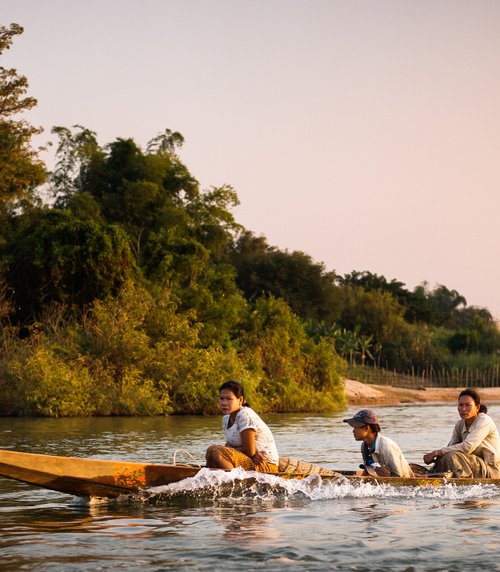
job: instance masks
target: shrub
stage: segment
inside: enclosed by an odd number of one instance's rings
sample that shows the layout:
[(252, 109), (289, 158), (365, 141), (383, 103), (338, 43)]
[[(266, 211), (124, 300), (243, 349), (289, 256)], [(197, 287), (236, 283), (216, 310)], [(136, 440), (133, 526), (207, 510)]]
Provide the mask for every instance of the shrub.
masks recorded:
[(41, 346), (35, 349), (25, 360), (15, 359), (10, 363), (9, 371), (10, 379), (15, 385), (15, 396), (12, 401), (16, 411), (21, 414), (31, 416), (49, 416), (53, 417), (72, 416), (88, 416), (96, 412), (92, 396), (92, 380), (86, 368), (74, 369), (57, 355), (49, 348)]
[(256, 303), (255, 308), (249, 317), (245, 332), (242, 336), (241, 350), (250, 370), (263, 373), (258, 389), (266, 404), (266, 410), (277, 412), (294, 411), (329, 411), (337, 410), (345, 406), (345, 397), (342, 374), (345, 364), (337, 355), (331, 346), (323, 342), (316, 343), (307, 336), (302, 322), (290, 310), (285, 302), (271, 297), (267, 298), (261, 297)]

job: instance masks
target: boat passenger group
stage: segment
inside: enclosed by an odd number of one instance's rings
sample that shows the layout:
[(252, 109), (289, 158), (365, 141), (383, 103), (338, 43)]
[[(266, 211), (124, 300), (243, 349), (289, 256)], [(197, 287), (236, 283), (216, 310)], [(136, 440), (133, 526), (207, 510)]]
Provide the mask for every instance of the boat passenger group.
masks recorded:
[[(458, 400), (458, 411), (460, 419), (456, 424), (448, 445), (425, 454), (422, 459), (426, 465), (432, 465), (429, 470), (421, 466), (408, 463), (396, 442), (382, 434), (377, 413), (365, 408), (344, 421), (353, 427), (354, 439), (361, 442), (362, 465), (359, 474), (367, 475), (390, 476), (408, 478), (420, 474), (436, 474), (459, 478), (500, 478), (500, 437), (494, 422), (487, 414), (487, 409), (476, 390), (468, 388), (460, 392)], [(223, 429), (226, 439), (226, 445), (211, 445), (206, 452), (207, 467), (230, 469), (237, 467), (269, 473), (277, 473), (279, 469), (279, 456), (273, 436), (269, 428), (245, 400), (243, 386), (238, 382), (232, 380), (222, 384), (219, 390), (219, 401), (223, 416)]]

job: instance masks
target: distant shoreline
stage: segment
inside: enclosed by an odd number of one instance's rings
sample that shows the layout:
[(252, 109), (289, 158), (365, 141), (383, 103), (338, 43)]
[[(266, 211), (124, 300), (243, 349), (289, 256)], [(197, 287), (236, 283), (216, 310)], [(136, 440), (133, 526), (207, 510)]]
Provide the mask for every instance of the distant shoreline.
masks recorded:
[[(362, 383), (351, 379), (344, 379), (345, 391), (349, 405), (393, 405), (417, 403), (451, 403), (457, 401), (460, 392), (462, 388), (440, 388), (408, 389), (400, 387)], [(482, 400), (486, 403), (500, 402), (500, 387), (490, 388), (479, 389)]]

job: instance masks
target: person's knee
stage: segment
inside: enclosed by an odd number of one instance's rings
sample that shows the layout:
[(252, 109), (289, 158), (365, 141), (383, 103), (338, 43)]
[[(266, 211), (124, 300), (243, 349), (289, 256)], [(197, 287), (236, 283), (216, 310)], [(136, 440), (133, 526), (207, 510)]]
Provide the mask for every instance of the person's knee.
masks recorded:
[(475, 472), (475, 465), (471, 456), (459, 451), (453, 451), (445, 454), (436, 464), (437, 469), (442, 472), (451, 471), (453, 477), (473, 477)]
[(214, 457), (217, 453), (217, 451), (216, 446), (212, 445), (207, 448), (205, 455), (206, 461), (208, 467), (214, 466), (213, 465), (214, 461)]
[(213, 451), (211, 456), (212, 460), (216, 463), (220, 462), (221, 456), (219, 452), (220, 451)]
[(223, 459), (217, 447), (209, 447), (207, 450), (206, 454), (206, 458), (207, 464), (209, 467), (219, 467)]

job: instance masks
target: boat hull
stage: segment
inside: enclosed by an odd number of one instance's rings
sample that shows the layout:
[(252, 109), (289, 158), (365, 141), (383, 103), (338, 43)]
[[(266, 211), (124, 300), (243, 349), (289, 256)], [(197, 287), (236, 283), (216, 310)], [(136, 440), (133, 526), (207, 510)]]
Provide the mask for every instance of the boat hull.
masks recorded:
[[(196, 475), (201, 468), (189, 465), (168, 465), (86, 458), (56, 456), (0, 450), (0, 476), (51, 490), (82, 497), (97, 497), (114, 498), (123, 495), (136, 493), (147, 488), (170, 484)], [(359, 476), (347, 471), (327, 474), (309, 470), (302, 473), (279, 473), (281, 477), (300, 479), (315, 473), (325, 480), (346, 479), (350, 482), (358, 485), (363, 483), (384, 484), (395, 486), (440, 486), (451, 483), (459, 485), (490, 484), (500, 486), (500, 479), (447, 479), (435, 477), (420, 477), (410, 478)], [(316, 467), (320, 471), (329, 471)]]
[(24, 482), (33, 485), (78, 496), (92, 496), (113, 498), (125, 494), (135, 493), (145, 488), (170, 484), (196, 475), (200, 468), (187, 465), (167, 465), (97, 459), (88, 459), (46, 455), (0, 450), (0, 476)]

